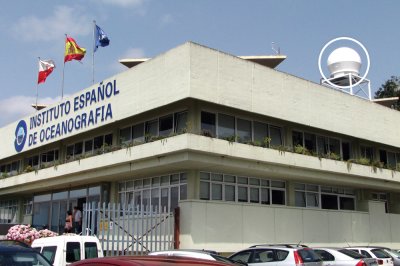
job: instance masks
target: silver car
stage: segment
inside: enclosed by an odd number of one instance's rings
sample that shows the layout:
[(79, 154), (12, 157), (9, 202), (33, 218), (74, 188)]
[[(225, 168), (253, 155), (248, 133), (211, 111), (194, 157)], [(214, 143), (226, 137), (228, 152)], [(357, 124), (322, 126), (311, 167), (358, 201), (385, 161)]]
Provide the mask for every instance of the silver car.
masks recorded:
[(311, 249), (307, 247), (302, 246), (282, 245), (257, 245), (240, 251), (230, 256), (229, 258), (235, 261), (246, 262), (248, 265), (261, 266), (323, 266), (321, 258)]
[(400, 252), (396, 250), (385, 247), (374, 247), (377, 248), (384, 250), (393, 260), (394, 266), (400, 266)]
[(380, 266), (394, 266), (393, 261), (393, 260), (389, 254), (382, 249), (381, 248), (369, 247), (349, 247), (345, 249), (353, 250), (367, 257), (371, 258), (375, 258)]
[(373, 258), (367, 258), (363, 255), (359, 254), (360, 253), (342, 248), (313, 248), (314, 251), (321, 257), (324, 262), (324, 266), (378, 266), (377, 260)]

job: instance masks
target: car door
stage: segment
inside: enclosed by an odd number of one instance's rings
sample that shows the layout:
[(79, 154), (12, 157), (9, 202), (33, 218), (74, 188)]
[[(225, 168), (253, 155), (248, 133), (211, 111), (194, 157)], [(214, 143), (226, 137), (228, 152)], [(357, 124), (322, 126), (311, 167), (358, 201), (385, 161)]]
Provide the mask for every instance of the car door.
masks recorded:
[(249, 264), (252, 256), (252, 250), (244, 250), (235, 254), (230, 257), (229, 258), (235, 261), (247, 263)]
[(262, 248), (264, 249), (257, 249), (253, 250), (253, 254), (251, 258), (250, 259), (250, 264), (261, 266), (265, 265), (266, 266), (276, 266), (281, 263), (278, 263), (277, 255), (274, 249)]
[(325, 250), (319, 249), (314, 249), (315, 253), (316, 253), (320, 256), (323, 261), (323, 265), (326, 266), (336, 265), (337, 264), (335, 260), (335, 258), (332, 254)]

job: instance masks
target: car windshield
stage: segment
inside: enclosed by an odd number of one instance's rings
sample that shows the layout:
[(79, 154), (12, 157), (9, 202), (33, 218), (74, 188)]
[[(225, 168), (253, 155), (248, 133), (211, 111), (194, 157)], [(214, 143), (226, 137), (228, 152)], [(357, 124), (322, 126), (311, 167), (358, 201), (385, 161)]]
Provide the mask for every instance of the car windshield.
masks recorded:
[(339, 251), (339, 252), (344, 254), (352, 258), (357, 259), (365, 258), (365, 256), (355, 251), (351, 250), (343, 249), (341, 249), (337, 251)]
[(317, 262), (322, 261), (321, 259), (312, 249), (304, 248), (305, 249), (300, 249), (297, 251), (300, 256), (304, 262), (304, 263), (311, 262)]
[(395, 257), (396, 257), (400, 258), (400, 252), (399, 252), (395, 250), (391, 250), (393, 249), (387, 250), (385, 248), (385, 252), (386, 252)]
[(247, 265), (242, 262), (239, 262), (232, 259), (227, 258), (219, 255), (213, 254), (208, 254), (212, 257), (217, 261), (219, 261), (227, 263), (232, 264), (232, 263), (240, 265)]
[(372, 249), (371, 252), (378, 258), (390, 258), (390, 255), (383, 250), (381, 249)]
[(31, 266), (35, 265), (36, 266), (51, 266), (51, 264), (38, 253), (34, 251), (30, 252), (9, 251), (11, 252), (0, 253), (0, 265), (18, 265)]

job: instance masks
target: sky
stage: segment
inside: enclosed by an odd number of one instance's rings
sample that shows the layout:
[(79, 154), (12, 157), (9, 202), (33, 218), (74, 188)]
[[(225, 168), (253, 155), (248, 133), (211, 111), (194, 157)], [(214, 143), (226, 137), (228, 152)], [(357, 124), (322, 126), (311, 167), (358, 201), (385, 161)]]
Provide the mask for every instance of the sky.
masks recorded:
[[(97, 50), (94, 57), (95, 83), (126, 70), (117, 60), (128, 58), (152, 58), (189, 40), (236, 56), (255, 55), (273, 55), (278, 50), (288, 58), (275, 69), (317, 83), (321, 77), (318, 66), (319, 55), (325, 44), (338, 37), (349, 37), (358, 41), (366, 48), (370, 59), (370, 67), (367, 77), (371, 82), (371, 87), (373, 94), (389, 77), (400, 75), (400, 46), (398, 10), (400, 10), (400, 0), (337, 0), (333, 1), (317, 0), (77, 0), (73, 1), (41, 0), (33, 1), (16, 0), (3, 2), (0, 11), (0, 59), (0, 76), (2, 95), (0, 99), (0, 128), (35, 112), (30, 104), (50, 104), (60, 101), (62, 92), (65, 98), (92, 85), (93, 20), (104, 30), (110, 40), (110, 45)], [(65, 34), (74, 38), (78, 45), (87, 49), (87, 53), (81, 62), (75, 61), (64, 63)], [(322, 56), (323, 74), (330, 75), (326, 71), (326, 59), (332, 49), (343, 46), (351, 47), (359, 53), (363, 62), (361, 73), (366, 73), (367, 57), (362, 48), (350, 41), (342, 40), (330, 46)], [(45, 83), (37, 84), (38, 58), (54, 60), (56, 67)]]

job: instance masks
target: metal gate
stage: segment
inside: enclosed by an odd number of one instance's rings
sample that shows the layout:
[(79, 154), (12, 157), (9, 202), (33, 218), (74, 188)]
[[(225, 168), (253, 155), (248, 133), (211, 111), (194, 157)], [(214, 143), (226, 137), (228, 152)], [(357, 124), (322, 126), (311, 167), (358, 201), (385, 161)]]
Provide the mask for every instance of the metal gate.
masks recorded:
[(82, 234), (95, 235), (99, 238), (106, 256), (125, 255), (141, 255), (146, 254), (152, 251), (166, 250), (174, 248), (174, 230), (175, 226), (173, 213), (169, 212), (165, 209), (161, 210), (151, 206), (145, 206), (123, 205), (112, 203), (104, 204), (93, 202), (84, 204), (82, 226), (83, 230)]

